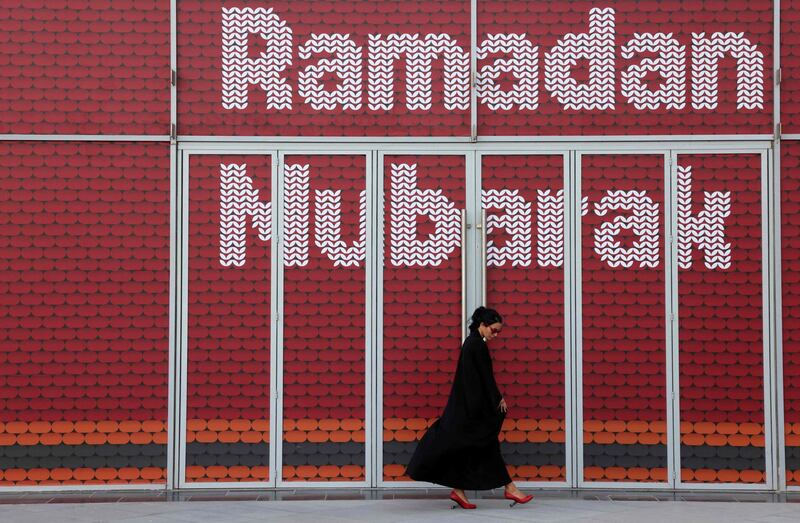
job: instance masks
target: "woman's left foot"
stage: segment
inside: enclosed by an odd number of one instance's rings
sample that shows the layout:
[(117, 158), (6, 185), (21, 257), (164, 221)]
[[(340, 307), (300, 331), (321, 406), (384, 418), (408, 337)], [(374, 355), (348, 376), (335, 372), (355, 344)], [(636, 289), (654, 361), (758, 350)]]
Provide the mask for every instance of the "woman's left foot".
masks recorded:
[(504, 489), (504, 497), (514, 502), (511, 505), (512, 507), (517, 504), (525, 504), (529, 502), (533, 499), (533, 495), (524, 495), (521, 491), (517, 490), (516, 493), (511, 493), (508, 489)]
[[(452, 490), (449, 496), (449, 498), (460, 506), (464, 509), (476, 509), (476, 505), (469, 502), (466, 498), (461, 496), (462, 495), (457, 494), (455, 490)], [(456, 505), (451, 508), (455, 509)]]

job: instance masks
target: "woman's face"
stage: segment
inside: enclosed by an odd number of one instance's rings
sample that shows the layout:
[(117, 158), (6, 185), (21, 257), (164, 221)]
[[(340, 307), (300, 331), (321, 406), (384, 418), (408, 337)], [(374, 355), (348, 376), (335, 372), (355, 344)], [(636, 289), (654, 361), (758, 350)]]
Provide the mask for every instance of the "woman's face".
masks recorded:
[(502, 329), (502, 323), (497, 322), (488, 326), (482, 323), (479, 327), (479, 331), (481, 335), (487, 342), (499, 335)]

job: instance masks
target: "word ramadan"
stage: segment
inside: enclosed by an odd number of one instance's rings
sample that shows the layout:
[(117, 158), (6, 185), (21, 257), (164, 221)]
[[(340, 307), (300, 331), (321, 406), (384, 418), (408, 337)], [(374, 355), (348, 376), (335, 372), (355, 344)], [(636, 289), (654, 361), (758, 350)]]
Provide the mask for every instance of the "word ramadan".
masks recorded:
[[(432, 104), (432, 61), (443, 60), (443, 104), (447, 111), (469, 111), (473, 86), (479, 102), (496, 111), (537, 111), (540, 99), (539, 71), (542, 67), (544, 88), (565, 110), (614, 111), (617, 94), (616, 76), (615, 13), (614, 8), (590, 8), (587, 32), (565, 34), (551, 49), (543, 51), (523, 33), (491, 34), (477, 46), (478, 67), (472, 83), (470, 56), (449, 34), (369, 34), (367, 42), (358, 43), (345, 33), (314, 33), (296, 49), (292, 29), (270, 8), (233, 7), (222, 9), (222, 107), (230, 111), (248, 108), (248, 92), (252, 85), (266, 92), (266, 110), (292, 110), (294, 88), (284, 75), (295, 59), (314, 61), (300, 70), (296, 88), (300, 98), (315, 110), (362, 110), (366, 82), (366, 105), (369, 111), (391, 111), (395, 104), (394, 77), (397, 63), (405, 56), (405, 106), (408, 111), (430, 111)], [(642, 31), (621, 46), (620, 57), (634, 62), (620, 71), (620, 91), (624, 101), (639, 110), (683, 110), (689, 102), (694, 110), (715, 110), (719, 104), (719, 62), (728, 56), (736, 60), (736, 110), (760, 110), (764, 108), (764, 54), (741, 32), (692, 33), (690, 51), (670, 33)], [(572, 71), (579, 61), (588, 62), (588, 81), (578, 81)], [(258, 35), (265, 43), (256, 57), (247, 44), (251, 35)], [(651, 73), (661, 76), (659, 83), (646, 81)], [(688, 88), (687, 57), (691, 66), (691, 84)], [(336, 77), (335, 87), (323, 79)], [(511, 87), (500, 81), (513, 78)], [(366, 43), (366, 60), (361, 46)]]

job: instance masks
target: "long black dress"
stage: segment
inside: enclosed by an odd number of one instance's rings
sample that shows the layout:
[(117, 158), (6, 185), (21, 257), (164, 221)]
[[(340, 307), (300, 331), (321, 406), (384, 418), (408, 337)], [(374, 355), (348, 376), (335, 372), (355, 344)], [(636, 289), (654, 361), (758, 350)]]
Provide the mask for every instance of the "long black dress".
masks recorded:
[(443, 414), (428, 430), (419, 443), (411, 459), (406, 472), (413, 480), (435, 483), (453, 488), (472, 490), (486, 490), (509, 484), (511, 480), (500, 452), (498, 437), (505, 414), (498, 408), (502, 397), (497, 387), (493, 374), (491, 358), (486, 343), (477, 331), (472, 331), (466, 339), (462, 347), (450, 396)]

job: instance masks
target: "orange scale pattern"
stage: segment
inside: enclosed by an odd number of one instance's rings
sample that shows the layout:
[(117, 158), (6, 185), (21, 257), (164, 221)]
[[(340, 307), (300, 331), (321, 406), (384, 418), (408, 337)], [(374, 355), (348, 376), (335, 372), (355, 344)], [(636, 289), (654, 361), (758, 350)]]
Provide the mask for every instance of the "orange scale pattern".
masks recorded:
[(139, 485), (162, 484), (166, 482), (166, 468), (153, 467), (137, 468), (132, 467), (122, 468), (102, 468), (98, 469), (86, 468), (69, 468), (63, 467), (52, 469), (39, 468), (27, 470), (23, 469), (8, 469), (0, 470), (0, 486), (53, 486), (104, 485)]

